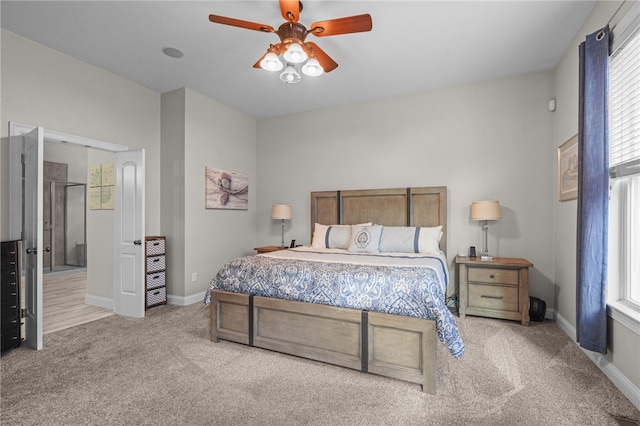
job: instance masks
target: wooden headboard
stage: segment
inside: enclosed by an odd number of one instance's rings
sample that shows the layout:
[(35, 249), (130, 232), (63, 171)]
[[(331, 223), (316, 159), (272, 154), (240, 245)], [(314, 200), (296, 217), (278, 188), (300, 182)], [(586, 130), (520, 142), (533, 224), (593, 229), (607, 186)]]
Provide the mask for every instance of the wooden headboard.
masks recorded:
[(447, 244), (447, 190), (446, 186), (358, 190), (330, 191), (311, 192), (311, 238), (313, 238), (314, 223), (318, 223), (326, 225), (341, 224), (354, 224), (368, 222), (389, 226), (410, 226), (431, 227), (442, 225), (443, 235), (440, 242), (440, 247), (446, 254)]

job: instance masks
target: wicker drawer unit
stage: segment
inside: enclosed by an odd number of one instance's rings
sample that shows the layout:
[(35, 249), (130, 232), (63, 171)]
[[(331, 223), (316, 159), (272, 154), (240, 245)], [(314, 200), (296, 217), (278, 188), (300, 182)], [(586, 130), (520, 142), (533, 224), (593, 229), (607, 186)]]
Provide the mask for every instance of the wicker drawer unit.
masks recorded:
[(528, 270), (534, 265), (525, 259), (503, 258), (495, 258), (490, 261), (484, 261), (477, 258), (459, 257), (456, 258), (457, 273), (456, 277), (458, 282), (460, 294), (459, 312), (461, 319), (468, 315), (473, 315), (520, 321), (522, 325), (529, 325)]
[(145, 288), (146, 292), (145, 307), (147, 309), (151, 307), (167, 303), (166, 280), (166, 238), (163, 236), (147, 236), (145, 239), (145, 259), (146, 271)]

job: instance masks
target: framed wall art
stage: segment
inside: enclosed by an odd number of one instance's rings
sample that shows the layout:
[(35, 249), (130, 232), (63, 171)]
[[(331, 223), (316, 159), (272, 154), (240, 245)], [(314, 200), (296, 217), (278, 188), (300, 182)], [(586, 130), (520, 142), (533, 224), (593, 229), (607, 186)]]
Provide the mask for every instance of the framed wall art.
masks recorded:
[(210, 167), (205, 167), (205, 208), (210, 209), (239, 209), (244, 210), (248, 209), (248, 176), (245, 174), (229, 171), (222, 170)]
[(557, 183), (558, 201), (564, 201), (571, 200), (577, 198), (578, 179), (578, 136), (577, 134), (558, 147), (558, 160)]

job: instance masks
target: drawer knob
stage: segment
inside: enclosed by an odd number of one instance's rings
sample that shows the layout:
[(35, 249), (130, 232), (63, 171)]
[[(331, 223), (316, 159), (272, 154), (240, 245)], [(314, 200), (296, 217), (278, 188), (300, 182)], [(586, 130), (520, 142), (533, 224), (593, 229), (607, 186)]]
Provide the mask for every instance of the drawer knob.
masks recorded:
[(496, 275), (492, 274), (491, 273), (490, 278), (494, 279), (492, 278), (495, 278), (495, 276)]
[(481, 298), (498, 299), (497, 300), (503, 299), (503, 296), (498, 296), (486, 295), (482, 294), (484, 295), (481, 295)]

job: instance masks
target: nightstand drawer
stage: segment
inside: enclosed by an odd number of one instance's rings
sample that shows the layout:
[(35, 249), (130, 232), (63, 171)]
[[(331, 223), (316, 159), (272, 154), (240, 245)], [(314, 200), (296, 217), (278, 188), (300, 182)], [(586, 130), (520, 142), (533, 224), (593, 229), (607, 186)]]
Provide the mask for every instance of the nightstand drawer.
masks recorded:
[(468, 282), (497, 283), (518, 285), (519, 281), (518, 270), (512, 269), (480, 268), (468, 267)]
[(518, 287), (495, 285), (486, 285), (469, 283), (468, 288), (468, 307), (505, 311), (518, 312), (519, 308), (518, 306), (519, 300)]

